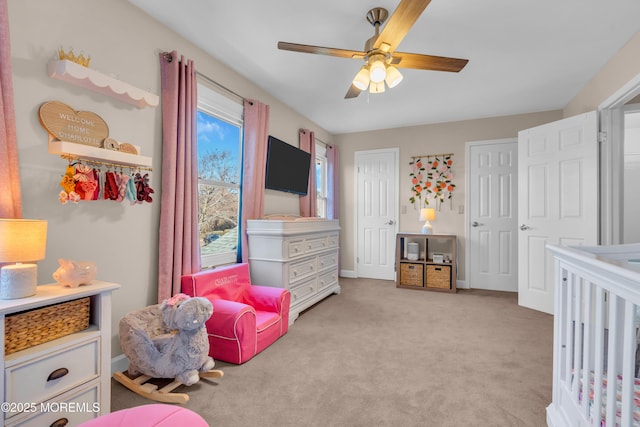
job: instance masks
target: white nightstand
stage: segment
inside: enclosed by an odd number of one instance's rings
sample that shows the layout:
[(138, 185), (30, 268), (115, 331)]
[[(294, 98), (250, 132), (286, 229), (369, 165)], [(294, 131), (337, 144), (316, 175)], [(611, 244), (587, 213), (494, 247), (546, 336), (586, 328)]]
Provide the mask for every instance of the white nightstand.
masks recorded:
[[(3, 412), (0, 416), (0, 426), (72, 426), (110, 412), (111, 319), (111, 293), (121, 285), (94, 280), (92, 284), (73, 288), (64, 287), (56, 284), (38, 286), (36, 296), (12, 300), (0, 300), (0, 336), (4, 339), (0, 348), (3, 358), (3, 366), (0, 372), (0, 402)], [(10, 354), (5, 356), (5, 316), (24, 311), (78, 299), (90, 297), (90, 309), (89, 328), (69, 335)], [(51, 379), (49, 374), (61, 369), (65, 374), (56, 379)]]

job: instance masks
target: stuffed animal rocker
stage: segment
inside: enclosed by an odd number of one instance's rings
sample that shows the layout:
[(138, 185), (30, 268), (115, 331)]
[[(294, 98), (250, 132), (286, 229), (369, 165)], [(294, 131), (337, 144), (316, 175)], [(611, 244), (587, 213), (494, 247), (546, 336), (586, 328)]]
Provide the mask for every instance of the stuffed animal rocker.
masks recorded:
[[(213, 370), (215, 362), (209, 355), (209, 344), (205, 324), (213, 312), (213, 307), (205, 297), (190, 297), (184, 294), (178, 294), (162, 303), (131, 312), (121, 319), (119, 326), (120, 342), (122, 350), (129, 360), (128, 375), (124, 373), (114, 373), (114, 378), (130, 390), (153, 400), (171, 403), (185, 403), (188, 399), (188, 395), (180, 393), (172, 393), (173, 389), (181, 385), (192, 385), (198, 382), (201, 377), (218, 378), (223, 376), (222, 371)], [(153, 383), (145, 383), (153, 378), (169, 378), (175, 381), (160, 389)]]

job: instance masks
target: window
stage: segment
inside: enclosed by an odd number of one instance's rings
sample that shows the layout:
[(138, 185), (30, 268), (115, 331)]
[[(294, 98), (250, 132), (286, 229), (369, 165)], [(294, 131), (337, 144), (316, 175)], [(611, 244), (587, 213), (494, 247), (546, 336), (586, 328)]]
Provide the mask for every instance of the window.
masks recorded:
[(316, 185), (317, 209), (318, 218), (327, 218), (327, 167), (326, 148), (324, 144), (320, 143), (316, 143), (316, 157), (315, 161)]
[(243, 106), (204, 85), (198, 84), (197, 137), (198, 179), (198, 218), (201, 264), (203, 269), (208, 267), (237, 262), (239, 225), (242, 146)]

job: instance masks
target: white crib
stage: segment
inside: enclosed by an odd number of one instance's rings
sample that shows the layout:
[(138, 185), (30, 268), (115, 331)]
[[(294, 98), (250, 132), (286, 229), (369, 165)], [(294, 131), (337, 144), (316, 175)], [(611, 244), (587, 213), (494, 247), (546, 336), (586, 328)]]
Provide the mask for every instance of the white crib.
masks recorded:
[(640, 303), (640, 244), (588, 247), (567, 247), (548, 245), (548, 249), (555, 259), (555, 301), (554, 326), (553, 389), (552, 402), (547, 408), (547, 422), (549, 426), (592, 427), (631, 427), (640, 426), (640, 384), (637, 361), (638, 307)]

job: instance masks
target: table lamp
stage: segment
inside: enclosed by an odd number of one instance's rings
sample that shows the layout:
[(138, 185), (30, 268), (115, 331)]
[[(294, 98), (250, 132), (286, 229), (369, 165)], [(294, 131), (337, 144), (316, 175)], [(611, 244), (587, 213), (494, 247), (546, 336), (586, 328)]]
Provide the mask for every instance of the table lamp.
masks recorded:
[(422, 234), (433, 234), (433, 228), (429, 221), (436, 219), (435, 208), (422, 208), (420, 212), (420, 220), (425, 222), (422, 228)]
[(16, 299), (35, 295), (37, 286), (37, 266), (34, 262), (45, 258), (46, 243), (47, 221), (41, 220), (13, 219), (0, 219), (0, 299)]

